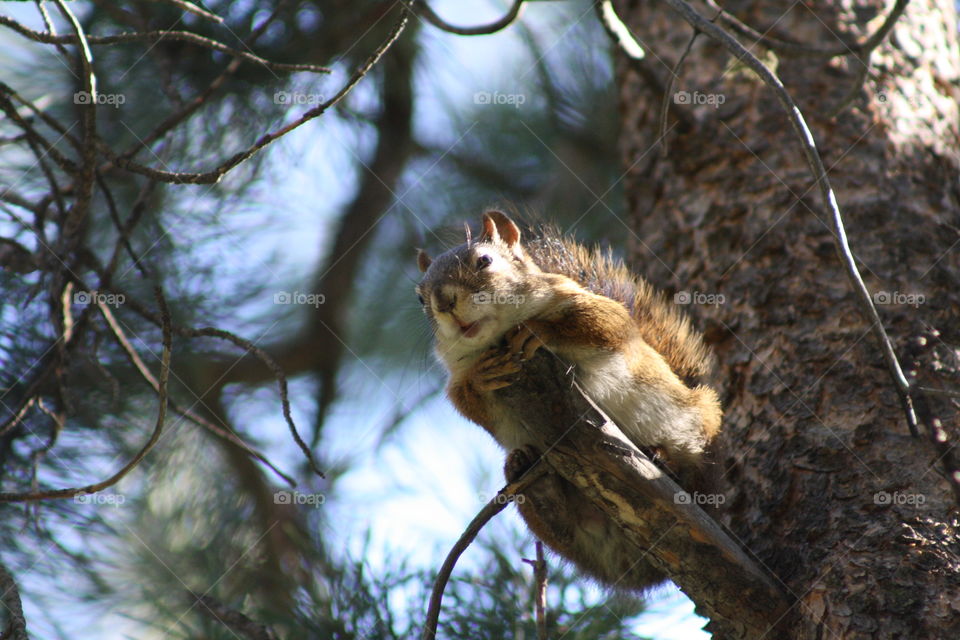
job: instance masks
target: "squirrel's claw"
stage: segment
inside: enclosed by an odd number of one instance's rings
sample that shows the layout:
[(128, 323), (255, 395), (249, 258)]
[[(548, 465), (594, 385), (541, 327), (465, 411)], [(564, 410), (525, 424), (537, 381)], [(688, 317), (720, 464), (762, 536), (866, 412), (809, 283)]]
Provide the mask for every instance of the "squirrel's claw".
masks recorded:
[(509, 354), (519, 354), (521, 361), (529, 360), (544, 343), (539, 337), (534, 334), (528, 326), (524, 325), (520, 325), (513, 330), (507, 337), (508, 347)]
[(509, 386), (512, 382), (499, 378), (519, 372), (521, 368), (513, 353), (504, 353), (499, 349), (491, 349), (489, 353), (479, 360), (472, 377), (475, 388), (480, 391), (491, 391)]

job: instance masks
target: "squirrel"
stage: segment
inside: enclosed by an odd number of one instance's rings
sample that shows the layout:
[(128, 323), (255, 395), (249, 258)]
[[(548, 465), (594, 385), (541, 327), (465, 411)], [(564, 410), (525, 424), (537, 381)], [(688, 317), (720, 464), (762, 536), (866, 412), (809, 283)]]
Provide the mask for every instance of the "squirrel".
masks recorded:
[[(474, 242), (467, 229), (467, 242), (432, 259), (419, 249), (417, 263), (424, 276), (415, 289), (435, 337), (435, 354), (450, 372), (446, 392), (457, 411), (489, 432), (508, 453), (504, 471), (508, 482), (516, 481), (539, 457), (510, 411), (492, 392), (509, 385), (510, 379), (539, 348), (545, 348), (573, 366), (575, 378), (588, 396), (618, 425), (626, 437), (676, 476), (688, 491), (699, 489), (708, 477), (701, 472), (706, 453), (720, 430), (721, 410), (716, 391), (702, 383), (710, 373), (713, 358), (689, 320), (649, 284), (607, 254), (583, 246), (551, 230), (522, 242), (520, 227), (501, 211), (487, 211), (482, 218), (482, 235)], [(619, 526), (562, 477), (550, 473), (526, 489), (517, 507), (531, 531), (562, 557), (605, 586), (643, 591), (668, 579), (623, 534)]]

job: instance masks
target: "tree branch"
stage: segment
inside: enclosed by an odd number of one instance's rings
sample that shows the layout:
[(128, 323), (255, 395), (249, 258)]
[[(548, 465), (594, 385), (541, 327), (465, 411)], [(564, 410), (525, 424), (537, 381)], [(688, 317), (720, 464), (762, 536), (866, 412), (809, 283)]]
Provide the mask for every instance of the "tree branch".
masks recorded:
[[(293, 64), (273, 62), (249, 52), (236, 49), (215, 40), (188, 31), (176, 30), (153, 30), (155, 31), (130, 32), (101, 36), (87, 36), (88, 45), (98, 46), (143, 41), (150, 43), (158, 43), (162, 41), (182, 41), (258, 64), (275, 71), (294, 72), (331, 73), (331, 68), (310, 64)], [(7, 26), (17, 33), (36, 42), (46, 44), (73, 44), (77, 42), (76, 35), (56, 35), (32, 30), (7, 16), (0, 15), (0, 26)]]
[(524, 427), (531, 443), (541, 451), (547, 466), (580, 489), (593, 503), (616, 522), (653, 564), (670, 576), (715, 624), (733, 637), (760, 637), (773, 631), (788, 608), (788, 601), (772, 577), (752, 559), (697, 505), (684, 498), (687, 494), (632, 444), (577, 387), (569, 367), (544, 350), (526, 364), (512, 385), (495, 392)]
[(404, 4), (417, 15), (422, 17), (433, 26), (443, 31), (463, 36), (488, 35), (504, 29), (514, 22), (520, 16), (525, 0), (516, 0), (506, 14), (501, 18), (488, 24), (474, 27), (458, 27), (447, 22), (437, 15), (425, 0), (418, 3), (409, 0), (405, 0)]
[(142, 461), (160, 438), (166, 417), (168, 402), (168, 385), (172, 347), (172, 336), (169, 311), (164, 296), (158, 286), (154, 290), (163, 323), (163, 350), (161, 358), (161, 368), (158, 383), (158, 413), (153, 432), (148, 440), (137, 454), (125, 465), (106, 480), (81, 487), (49, 490), (25, 493), (0, 492), (0, 502), (17, 502), (34, 501), (55, 498), (68, 498), (78, 495), (96, 493), (117, 483)]
[(434, 582), (423, 632), (421, 636), (421, 640), (434, 640), (436, 633), (443, 593), (458, 559), (487, 523), (510, 503), (513, 497), (522, 492), (547, 472), (544, 465), (538, 463), (527, 471), (520, 480), (501, 489), (495, 497), (488, 502), (474, 518), (448, 554)]
[(118, 156), (108, 152), (108, 156), (115, 166), (164, 182), (176, 184), (215, 184), (227, 173), (268, 145), (307, 122), (321, 115), (341, 101), (370, 71), (391, 46), (395, 43), (406, 26), (409, 18), (409, 10), (404, 6), (400, 17), (387, 37), (359, 68), (352, 75), (334, 96), (320, 105), (308, 110), (292, 122), (262, 136), (246, 149), (236, 153), (215, 168), (205, 172), (179, 172), (156, 169), (132, 161), (122, 156)]

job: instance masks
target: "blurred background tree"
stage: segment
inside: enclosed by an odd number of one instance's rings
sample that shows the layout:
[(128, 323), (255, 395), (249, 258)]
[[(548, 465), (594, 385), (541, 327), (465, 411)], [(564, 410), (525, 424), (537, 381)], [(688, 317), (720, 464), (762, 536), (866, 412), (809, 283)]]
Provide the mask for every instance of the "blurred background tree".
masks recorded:
[[(440, 394), (444, 376), (429, 354), (430, 339), (414, 297), (413, 247), (440, 249), (458, 241), (462, 223), (489, 205), (515, 202), (587, 240), (609, 240), (624, 250), (616, 96), (608, 41), (588, 1), (529, 3), (522, 18), (500, 33), (473, 39), (438, 31), (396, 2), (369, 0), (56, 1), (2, 4), (0, 140), (0, 481), (0, 561), (19, 587), (32, 637), (224, 637), (411, 638), (418, 635), (430, 582), (446, 549), (472, 515), (500, 487), (500, 454), (479, 430), (458, 418)], [(533, 547), (514, 518), (490, 527), (456, 574), (441, 617), (441, 637), (534, 637), (531, 574), (520, 561)], [(568, 638), (634, 638), (641, 602), (603, 598), (552, 563), (550, 628)], [(437, 12), (460, 24), (485, 24), (505, 14), (510, 2), (436, 3)], [(89, 495), (84, 488), (110, 477), (142, 451), (146, 456), (118, 482)], [(319, 477), (287, 430), (294, 421), (326, 478)], [(275, 364), (285, 372), (290, 393), (278, 392)], [(280, 405), (289, 398), (292, 422), (283, 418)], [(167, 331), (172, 364), (162, 366)], [(10, 608), (0, 620), (15, 628)]]

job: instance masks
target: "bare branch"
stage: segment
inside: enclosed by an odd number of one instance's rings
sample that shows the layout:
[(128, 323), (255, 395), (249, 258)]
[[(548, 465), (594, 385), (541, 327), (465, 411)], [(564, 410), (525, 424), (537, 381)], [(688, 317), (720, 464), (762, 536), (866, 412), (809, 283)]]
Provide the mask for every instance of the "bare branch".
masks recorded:
[(737, 33), (782, 55), (798, 57), (824, 57), (829, 58), (848, 55), (862, 55), (867, 54), (881, 44), (905, 9), (910, 0), (898, 0), (879, 29), (869, 37), (858, 43), (843, 43), (835, 46), (819, 47), (788, 42), (766, 35), (745, 24), (717, 4), (715, 0), (703, 0), (707, 7), (720, 13), (718, 18)]
[(678, 78), (680, 70), (691, 50), (693, 45), (701, 32), (695, 28), (687, 44), (685, 49), (670, 72), (662, 99), (659, 120), (659, 131), (658, 140), (661, 147), (661, 157), (666, 158), (669, 151), (669, 146), (667, 140), (668, 127), (667, 125), (670, 102), (673, 97), (673, 89)]
[(326, 477), (318, 465), (307, 443), (302, 439), (292, 418), (286, 375), (282, 367), (264, 350), (247, 340), (227, 331), (211, 327), (195, 329), (181, 327), (175, 330), (181, 335), (192, 337), (198, 337), (202, 336), (218, 338), (232, 343), (255, 355), (272, 371), (277, 381), (281, 398), (282, 412), (292, 437), (310, 464), (312, 471), (321, 477)]
[[(596, 12), (602, 26), (617, 49), (625, 55), (631, 66), (645, 81), (656, 92), (661, 95), (663, 100), (667, 100), (672, 89), (668, 88), (650, 66), (644, 50), (627, 26), (623, 23), (616, 11), (611, 0), (603, 0), (594, 5)], [(676, 117), (685, 128), (690, 129), (694, 126), (693, 120), (684, 110), (674, 110)], [(668, 83), (672, 88), (673, 82), (672, 78)]]
[(434, 582), (423, 632), (421, 636), (421, 640), (435, 640), (443, 594), (447, 583), (460, 556), (473, 541), (487, 522), (504, 509), (514, 497), (546, 473), (545, 465), (538, 463), (532, 467), (516, 482), (501, 489), (495, 497), (488, 502), (474, 518), (448, 554)]
[(501, 18), (488, 24), (474, 27), (459, 27), (450, 24), (438, 16), (425, 0), (418, 3), (411, 0), (405, 0), (404, 4), (416, 14), (421, 16), (434, 26), (444, 31), (463, 36), (488, 35), (504, 29), (514, 22), (519, 16), (523, 8), (524, 0), (516, 0), (506, 14)]
[[(51, 143), (34, 128), (32, 124), (23, 118), (10, 99), (15, 93), (9, 86), (0, 81), (0, 110), (8, 116), (18, 128), (24, 131), (31, 146), (35, 144), (40, 148), (34, 150), (36, 156), (41, 159), (48, 155), (66, 172), (72, 174), (78, 170), (77, 165), (71, 160), (62, 155)], [(61, 189), (57, 188), (52, 190), (61, 194)]]
[(853, 288), (856, 300), (865, 319), (872, 328), (879, 342), (883, 356), (907, 417), (909, 427), (912, 435), (918, 435), (918, 423), (910, 387), (868, 290), (859, 272), (850, 248), (841, 212), (812, 135), (799, 108), (776, 74), (728, 33), (702, 16), (685, 0), (665, 0), (669, 5), (694, 28), (702, 31), (721, 43), (727, 50), (757, 74), (763, 83), (770, 87), (783, 108), (801, 144), (806, 162), (820, 191), (824, 206), (829, 214), (836, 242), (837, 252)]
[(139, 164), (119, 156), (111, 155), (110, 158), (116, 166), (164, 182), (179, 184), (215, 184), (228, 172), (271, 143), (307, 122), (319, 116), (338, 103), (361, 81), (399, 37), (408, 22), (409, 12), (408, 8), (403, 8), (399, 19), (388, 36), (366, 61), (331, 99), (307, 111), (296, 120), (274, 131), (264, 135), (248, 148), (235, 154), (216, 168), (210, 171), (199, 173), (165, 171), (156, 169)]
[[(296, 486), (295, 480), (277, 467), (263, 454), (230, 430), (219, 426), (190, 410), (181, 407), (171, 399), (169, 402), (171, 409), (186, 419), (206, 429), (216, 436), (244, 450), (271, 470), (292, 487)], [(99, 303), (98, 307), (106, 320), (114, 338), (146, 382), (159, 394), (159, 383), (142, 361), (139, 355), (133, 347), (107, 305)]]
[(917, 390), (930, 394), (935, 395), (940, 395), (949, 397), (954, 398), (960, 398), (960, 390), (948, 389), (940, 389), (929, 387), (917, 387)]
[(224, 19), (211, 12), (208, 11), (187, 0), (153, 0), (170, 4), (187, 12), (219, 24), (223, 23)]
[(92, 65), (92, 55), (83, 29), (78, 19), (62, 0), (54, 0), (60, 11), (73, 28), (78, 47), (83, 88), (88, 100), (82, 101), (75, 98), (74, 102), (81, 104), (82, 158), (77, 176), (77, 182), (74, 186), (77, 196), (67, 217), (64, 227), (64, 235), (69, 240), (80, 228), (87, 216), (92, 198), (95, 179), (96, 145), (97, 135), (96, 131), (97, 81)]
[(169, 310), (162, 292), (159, 287), (155, 287), (154, 292), (159, 308), (162, 321), (163, 343), (160, 374), (158, 382), (158, 413), (153, 432), (148, 440), (138, 453), (125, 465), (106, 480), (80, 487), (23, 493), (0, 492), (0, 502), (22, 502), (49, 499), (71, 498), (77, 495), (96, 493), (117, 483), (142, 461), (158, 441), (163, 430), (168, 403), (168, 385), (172, 347), (172, 335)]
[[(88, 45), (98, 46), (141, 41), (152, 43), (163, 41), (182, 41), (259, 64), (271, 70), (289, 72), (332, 73), (331, 69), (320, 65), (279, 63), (268, 60), (249, 52), (236, 49), (217, 41), (192, 32), (179, 30), (156, 30), (144, 32), (131, 32), (102, 36), (87, 36)], [(77, 42), (76, 36), (66, 35), (59, 36), (32, 30), (7, 16), (0, 15), (0, 26), (6, 26), (33, 41), (48, 44), (73, 44)]]
[(610, 38), (627, 57), (632, 62), (638, 62), (645, 59), (645, 52), (643, 48), (620, 18), (616, 11), (611, 0), (603, 0), (595, 4), (595, 9), (602, 25)]
[[(166, 118), (146, 136), (137, 142), (120, 156), (127, 158), (134, 156), (193, 115), (240, 67), (243, 61), (247, 59), (242, 55), (237, 54), (221, 73), (199, 94), (189, 103), (179, 110)], [(287, 4), (287, 0), (278, 2), (272, 13), (251, 32), (248, 43), (252, 46), (275, 20), (283, 7)], [(318, 67), (317, 72), (324, 68)]]

